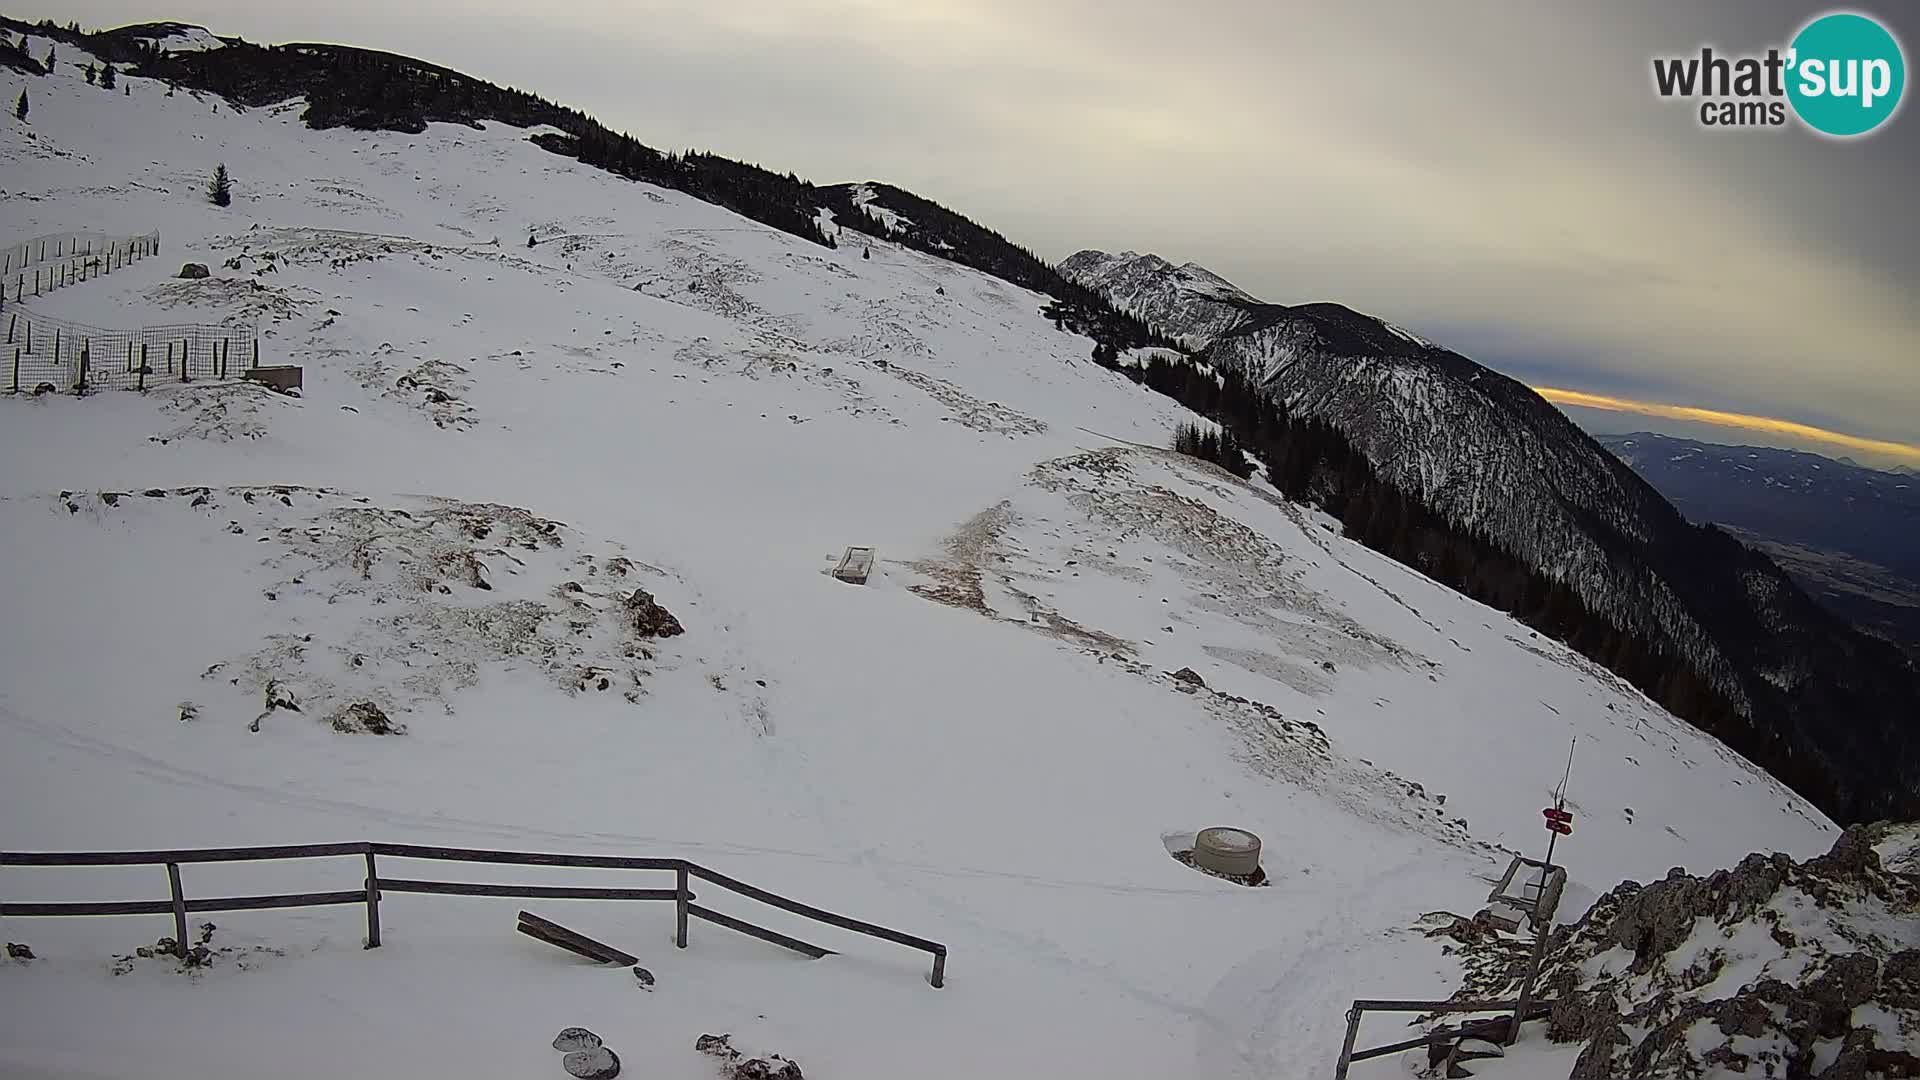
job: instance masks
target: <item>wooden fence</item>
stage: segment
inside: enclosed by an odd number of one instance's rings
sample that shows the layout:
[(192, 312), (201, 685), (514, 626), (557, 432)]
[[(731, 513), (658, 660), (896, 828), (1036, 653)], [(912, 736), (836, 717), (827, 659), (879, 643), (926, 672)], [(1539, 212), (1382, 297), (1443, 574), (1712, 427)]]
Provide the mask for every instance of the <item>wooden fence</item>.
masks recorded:
[(109, 274), (160, 250), (160, 233), (156, 231), (142, 236), (111, 237), (96, 233), (55, 234), (19, 243), (0, 251), (0, 311), (11, 303), (23, 302), (28, 296), (40, 296), (60, 288)]
[[(188, 951), (188, 913), (365, 904), (368, 949), (381, 945), (379, 905), (383, 892), (468, 896), (674, 902), (676, 910), (675, 945), (687, 948), (689, 918), (700, 919), (819, 959), (831, 951), (697, 904), (689, 883), (694, 877), (741, 896), (837, 928), (882, 939), (931, 954), (931, 986), (943, 987), (947, 948), (942, 944), (794, 901), (683, 859), (559, 854), (358, 842), (265, 847), (107, 852), (0, 852), (0, 867), (165, 866), (170, 899), (149, 901), (33, 903), (0, 902), (0, 917), (30, 916), (51, 917), (173, 914), (175, 942), (183, 959)], [(360, 888), (338, 891), (190, 899), (183, 890), (180, 865), (330, 857), (363, 857), (366, 873)], [(670, 871), (675, 875), (673, 888), (621, 888), (478, 883), (381, 877), (377, 857), (528, 866)]]
[(42, 386), (52, 386), (56, 392), (113, 389), (145, 390), (151, 383), (239, 379), (245, 372), (260, 365), (258, 327), (247, 325), (180, 324), (151, 326), (133, 330), (106, 329), (49, 317), (14, 304), (0, 314), (0, 393), (29, 393)]

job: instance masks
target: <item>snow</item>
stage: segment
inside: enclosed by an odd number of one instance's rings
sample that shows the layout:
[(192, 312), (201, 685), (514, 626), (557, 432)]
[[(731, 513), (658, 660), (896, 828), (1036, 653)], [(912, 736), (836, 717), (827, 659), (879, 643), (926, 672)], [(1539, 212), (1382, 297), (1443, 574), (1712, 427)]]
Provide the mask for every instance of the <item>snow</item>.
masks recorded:
[[(1086, 360), (1085, 340), (1053, 330), (1038, 295), (886, 242), (827, 250), (673, 192), (619, 180), (530, 146), (520, 129), (435, 126), (422, 136), (304, 129), (297, 105), (244, 111), (123, 75), (133, 95), (101, 94), (65, 64), (33, 85), (31, 125), (4, 120), (5, 239), (69, 230), (163, 234), (163, 255), (16, 308), (103, 326), (257, 317), (263, 361), (305, 367), (304, 398), (209, 382), (132, 393), (0, 399), (0, 525), (17, 571), (0, 579), (0, 845), (55, 850), (372, 840), (689, 858), (779, 893), (948, 944), (948, 988), (928, 988), (925, 957), (719, 894), (716, 907), (841, 952), (815, 963), (705, 923), (680, 952), (665, 905), (388, 895), (382, 948), (364, 951), (357, 907), (214, 914), (216, 963), (192, 975), (128, 953), (172, 928), (165, 917), (3, 920), (42, 959), (0, 966), (0, 1073), (39, 1077), (283, 1074), (553, 1075), (553, 1032), (578, 1024), (602, 1035), (636, 1076), (710, 1077), (694, 1037), (722, 1031), (830, 1077), (1037, 1075), (1304, 1077), (1326, 1073), (1352, 996), (1446, 996), (1459, 970), (1411, 926), (1425, 911), (1474, 911), (1509, 850), (1541, 847), (1538, 819), (1576, 735), (1576, 836), (1559, 848), (1578, 889), (1730, 864), (1750, 850), (1824, 851), (1834, 827), (1763, 774), (1560, 645), (1339, 537), (1337, 524), (1205, 465), (1155, 451), (1189, 414)], [(355, 859), (186, 867), (189, 896), (358, 887)], [(158, 867), (0, 870), (9, 901), (164, 897)], [(1168, 837), (1227, 822), (1260, 835), (1272, 887), (1250, 890), (1195, 874), (1169, 857)], [(511, 931), (521, 905), (635, 953), (659, 979), (655, 994)], [(628, 656), (607, 568), (616, 557), (687, 629)], [(628, 874), (414, 864), (388, 872), (472, 880), (662, 885)], [(325, 718), (368, 697), (384, 702), (405, 735), (342, 735)], [(865, 587), (826, 575), (849, 544), (883, 555)], [(234, 174), (235, 205), (214, 209), (201, 192), (215, 161)], [(516, 544), (526, 520), (554, 521), (557, 543)], [(303, 703), (261, 716), (268, 677)], [(183, 260), (216, 267), (209, 284), (171, 280)], [(1209, 689), (1184, 688), (1164, 674), (1190, 665)]]
[(225, 46), (225, 42), (203, 27), (182, 25), (175, 24), (165, 36), (156, 39), (166, 52), (187, 52), (221, 48)]

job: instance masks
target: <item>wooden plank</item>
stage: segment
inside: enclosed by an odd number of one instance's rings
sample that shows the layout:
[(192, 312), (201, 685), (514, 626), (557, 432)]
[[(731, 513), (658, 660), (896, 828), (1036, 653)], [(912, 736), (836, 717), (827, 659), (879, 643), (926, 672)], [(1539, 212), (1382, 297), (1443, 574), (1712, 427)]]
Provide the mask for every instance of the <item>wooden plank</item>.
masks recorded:
[[(183, 899), (183, 912), (211, 912), (318, 906), (365, 902), (365, 890), (242, 897)], [(171, 899), (154, 901), (62, 903), (7, 903), (0, 906), (0, 915), (27, 917), (53, 917), (167, 914), (176, 912)]]
[(523, 910), (518, 913), (520, 921), (516, 928), (519, 932), (600, 962), (628, 966), (637, 965), (637, 958), (603, 943)]
[(458, 882), (382, 878), (379, 882), (380, 890), (392, 892), (451, 895), (534, 898), (672, 901), (677, 899), (677, 889), (653, 889), (462, 883)]
[(203, 849), (94, 852), (0, 852), (0, 866), (73, 866), (158, 865), (169, 863), (231, 862), (307, 858), (364, 854), (369, 848), (368, 843), (354, 843)]
[(688, 904), (687, 909), (690, 915), (795, 951), (816, 959), (829, 955), (834, 955), (833, 951), (769, 930), (694, 904)]
[(366, 894), (363, 889), (346, 891), (200, 899), (187, 899), (185, 909), (190, 912), (212, 912), (361, 904), (365, 902)]
[(175, 949), (180, 958), (186, 959), (188, 950), (188, 926), (186, 916), (187, 911), (178, 864), (169, 861), (165, 866), (169, 877), (172, 910), (176, 926), (176, 936)]
[(0, 916), (41, 917), (129, 915), (142, 914), (165, 914), (173, 911), (170, 899), (157, 901), (28, 903), (10, 902), (0, 905)]
[(366, 914), (368, 931), (365, 948), (378, 948), (381, 943), (380, 927), (378, 907), (381, 883), (378, 875), (375, 855), (370, 849), (365, 855), (366, 872), (365, 887)]
[(634, 958), (623, 959), (613, 953), (604, 953), (591, 947), (583, 946), (568, 937), (552, 933), (532, 924), (521, 922), (516, 925), (516, 930), (520, 933), (565, 950), (599, 964), (627, 964), (635, 962)]
[(684, 864), (676, 869), (676, 931), (675, 942), (677, 947), (683, 949), (688, 946), (688, 905), (693, 896), (689, 888), (688, 867)]
[(561, 866), (599, 868), (676, 870), (685, 862), (681, 859), (561, 854), (376, 843), (368, 845), (375, 854), (429, 860), (473, 862), (520, 865)]
[(872, 936), (943, 956), (947, 951), (945, 945), (877, 925), (839, 915), (786, 898), (694, 864), (688, 864), (691, 873), (724, 888), (775, 907), (844, 929)]

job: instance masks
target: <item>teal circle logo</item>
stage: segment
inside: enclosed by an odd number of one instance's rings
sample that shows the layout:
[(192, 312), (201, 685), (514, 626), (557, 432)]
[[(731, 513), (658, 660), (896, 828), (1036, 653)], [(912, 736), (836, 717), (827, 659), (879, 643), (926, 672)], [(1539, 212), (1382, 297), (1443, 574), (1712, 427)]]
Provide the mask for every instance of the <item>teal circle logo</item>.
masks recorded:
[(1802, 28), (1790, 45), (1787, 95), (1797, 116), (1814, 130), (1830, 136), (1849, 137), (1869, 133), (1889, 119), (1898, 108), (1904, 88), (1905, 66), (1902, 50), (1893, 35), (1874, 19), (1854, 13), (1835, 13), (1819, 17)]

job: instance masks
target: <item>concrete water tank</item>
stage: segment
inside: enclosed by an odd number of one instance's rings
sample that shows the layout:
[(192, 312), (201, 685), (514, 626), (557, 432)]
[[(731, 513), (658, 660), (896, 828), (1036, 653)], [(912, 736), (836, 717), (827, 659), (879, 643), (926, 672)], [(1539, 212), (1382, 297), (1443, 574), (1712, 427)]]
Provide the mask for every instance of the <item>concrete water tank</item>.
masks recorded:
[(1197, 866), (1219, 873), (1243, 877), (1252, 875), (1260, 866), (1261, 843), (1258, 837), (1248, 831), (1229, 827), (1214, 827), (1202, 830), (1197, 834), (1193, 851), (1193, 860)]

